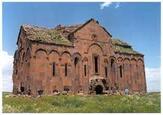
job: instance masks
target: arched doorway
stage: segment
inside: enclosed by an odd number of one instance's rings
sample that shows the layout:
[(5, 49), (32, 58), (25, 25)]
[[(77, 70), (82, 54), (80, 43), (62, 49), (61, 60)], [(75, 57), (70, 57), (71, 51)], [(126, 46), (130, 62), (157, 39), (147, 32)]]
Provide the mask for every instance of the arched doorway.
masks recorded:
[(102, 94), (103, 92), (103, 87), (101, 85), (97, 85), (95, 88), (96, 94)]
[(80, 70), (79, 58), (77, 57), (76, 56), (74, 60), (75, 72), (75, 77), (77, 77), (78, 79), (79, 75), (79, 70), (80, 72), (79, 68)]

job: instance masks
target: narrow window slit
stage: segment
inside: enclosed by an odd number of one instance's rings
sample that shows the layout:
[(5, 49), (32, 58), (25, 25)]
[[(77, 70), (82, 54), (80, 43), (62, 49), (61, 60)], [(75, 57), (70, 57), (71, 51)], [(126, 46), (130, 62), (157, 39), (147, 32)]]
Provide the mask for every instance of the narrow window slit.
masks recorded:
[(65, 76), (67, 76), (67, 62), (65, 65)]
[(54, 66), (56, 66), (55, 61), (52, 65), (52, 68), (53, 72), (52, 73), (54, 77), (56, 73), (55, 71), (56, 67)]
[(86, 77), (87, 72), (86, 74), (86, 68), (87, 70), (86, 65), (84, 65), (84, 74)]
[(98, 57), (96, 55), (94, 58), (95, 63), (94, 61), (95, 65), (95, 73), (98, 73)]

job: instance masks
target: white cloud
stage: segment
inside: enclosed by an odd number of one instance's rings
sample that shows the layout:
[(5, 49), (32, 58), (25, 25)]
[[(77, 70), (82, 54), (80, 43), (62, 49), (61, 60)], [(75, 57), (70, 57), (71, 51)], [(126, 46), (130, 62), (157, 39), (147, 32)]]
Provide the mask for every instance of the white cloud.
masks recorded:
[(146, 77), (147, 89), (148, 92), (154, 92), (162, 90), (160, 88), (161, 76), (160, 72), (160, 68), (147, 68), (145, 69), (146, 73)]
[(12, 91), (12, 79), (13, 65), (13, 56), (8, 54), (8, 52), (4, 51), (2, 51), (0, 55), (1, 55), (0, 58), (1, 58), (0, 65), (2, 72), (2, 77), (3, 75), (2, 79), (3, 85), (3, 89), (1, 90), (6, 91)]
[(112, 3), (113, 2), (103, 2), (105, 3), (100, 4), (100, 8), (101, 10), (105, 8), (105, 7), (109, 7)]
[(120, 7), (120, 3), (119, 2), (115, 3), (111, 2), (102, 2), (104, 3), (100, 4), (100, 9), (102, 10), (106, 7), (108, 7), (113, 4), (114, 8), (119, 8)]
[(120, 3), (116, 3), (115, 8), (119, 8), (120, 7)]

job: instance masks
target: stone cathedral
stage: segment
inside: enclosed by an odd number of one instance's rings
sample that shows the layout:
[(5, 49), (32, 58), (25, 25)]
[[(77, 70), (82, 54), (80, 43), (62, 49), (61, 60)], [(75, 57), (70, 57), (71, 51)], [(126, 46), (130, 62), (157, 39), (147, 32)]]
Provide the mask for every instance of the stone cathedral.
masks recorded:
[(114, 90), (123, 91), (127, 88), (131, 93), (138, 92), (146, 93), (145, 67), (144, 62), (144, 55), (134, 50), (131, 45), (118, 39), (114, 39), (111, 34), (94, 19), (91, 19), (83, 24), (67, 26), (59, 25), (51, 29), (28, 25), (21, 25), (19, 33), (17, 43), (18, 48), (15, 52), (14, 58), (13, 75), (13, 93), (15, 94), (42, 95), (50, 95), (56, 92), (61, 92), (66, 91), (67, 93), (71, 93), (76, 94), (83, 91), (83, 94), (90, 94), (92, 93), (101, 94), (105, 92)]

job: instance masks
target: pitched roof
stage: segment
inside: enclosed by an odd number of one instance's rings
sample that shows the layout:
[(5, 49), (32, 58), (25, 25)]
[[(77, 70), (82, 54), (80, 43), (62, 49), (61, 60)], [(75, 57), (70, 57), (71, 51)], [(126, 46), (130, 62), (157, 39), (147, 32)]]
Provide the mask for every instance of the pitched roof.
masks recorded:
[[(72, 34), (78, 31), (79, 30), (92, 21), (95, 21), (98, 25), (99, 23), (99, 22), (92, 18), (86, 22), (78, 27), (78, 28), (71, 33)], [(103, 26), (99, 25), (102, 29), (103, 27), (103, 29), (108, 35), (112, 37), (112, 36)]]
[(59, 25), (54, 28), (54, 29), (60, 33), (65, 37), (67, 38), (69, 34), (73, 32), (78, 28), (82, 26), (82, 24), (77, 24), (79, 25), (65, 26)]
[(122, 41), (119, 39), (112, 38), (111, 41), (112, 39), (113, 48), (114, 52), (122, 53), (131, 54), (142, 55), (144, 55), (136, 51), (132, 48), (132, 46), (127, 43)]
[[(93, 19), (91, 19), (89, 20), (83, 24), (81, 24), (70, 26), (65, 26), (59, 25), (52, 29), (44, 28), (36, 26), (27, 25), (23, 25), (21, 26), (24, 30), (26, 32), (27, 38), (33, 41), (35, 41), (47, 43), (51, 43), (55, 44), (71, 46), (73, 45), (71, 41), (68, 40), (68, 36), (73, 33), (74, 33), (82, 28), (90, 22), (92, 21), (96, 21), (97, 24), (99, 22)], [(105, 28), (101, 26), (104, 30), (106, 32), (111, 36), (112, 35), (108, 32), (107, 32)]]
[(27, 25), (23, 25), (22, 27), (26, 33), (27, 38), (33, 41), (35, 41), (47, 43), (52, 43), (62, 45), (72, 46), (72, 42), (71, 42), (67, 39), (60, 33), (56, 30), (54, 29), (49, 29), (40, 27)]
[[(91, 19), (86, 22), (87, 23), (81, 24), (70, 26), (65, 26), (59, 25), (54, 28), (50, 29), (36, 26), (26, 25), (22, 25), (21, 27), (26, 33), (26, 37), (30, 40), (39, 42), (48, 43), (56, 44), (60, 45), (73, 46), (73, 44), (72, 42), (68, 40), (68, 36), (73, 33), (74, 33), (79, 30), (91, 21), (96, 21), (93, 19)], [(144, 55), (134, 50), (133, 49), (129, 44), (118, 39), (111, 39), (112, 41), (114, 51), (120, 53), (133, 54)], [(111, 36), (113, 36), (108, 32), (107, 32), (105, 28), (101, 26), (104, 30), (105, 31)], [(95, 22), (98, 23), (98, 21)]]

